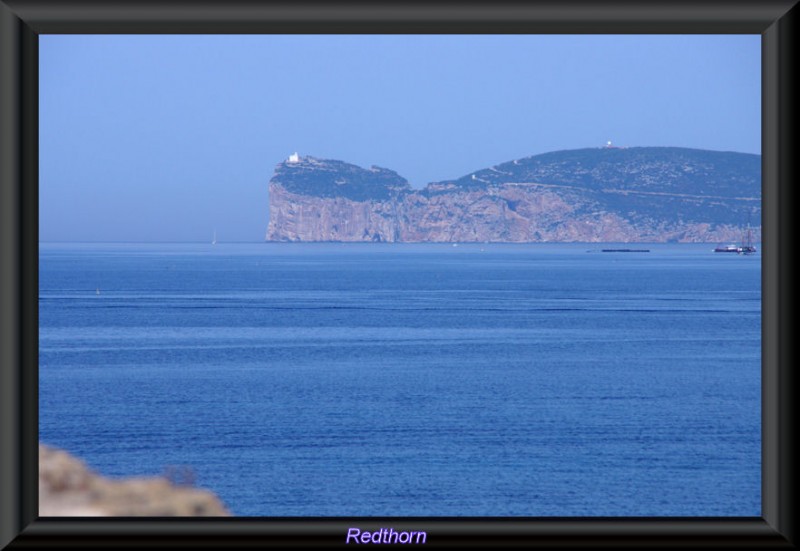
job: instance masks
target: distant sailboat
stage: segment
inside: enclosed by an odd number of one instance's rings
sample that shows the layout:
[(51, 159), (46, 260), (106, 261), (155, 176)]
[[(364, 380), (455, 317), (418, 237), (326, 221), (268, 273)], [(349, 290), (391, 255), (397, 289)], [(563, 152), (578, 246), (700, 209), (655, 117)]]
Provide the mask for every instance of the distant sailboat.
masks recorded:
[(218, 244), (217, 243), (217, 240), (216, 231), (214, 231), (212, 240), (211, 244), (214, 245)]
[(732, 244), (725, 246), (721, 245), (714, 249), (714, 252), (721, 253), (734, 253), (746, 255), (756, 253), (757, 250), (752, 241), (752, 233), (749, 224), (746, 231), (744, 234), (740, 245)]
[(756, 248), (753, 244), (752, 239), (752, 233), (748, 223), (748, 226), (745, 235), (742, 240), (742, 244), (739, 251), (739, 254), (752, 254), (757, 252)]

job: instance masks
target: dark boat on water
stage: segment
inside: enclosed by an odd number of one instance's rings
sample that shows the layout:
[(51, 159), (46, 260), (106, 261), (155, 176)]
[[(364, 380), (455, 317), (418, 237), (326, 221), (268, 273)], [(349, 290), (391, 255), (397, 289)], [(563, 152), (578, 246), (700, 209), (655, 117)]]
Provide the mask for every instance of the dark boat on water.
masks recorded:
[(748, 255), (758, 251), (752, 242), (752, 233), (749, 227), (747, 228), (746, 233), (743, 237), (741, 246), (733, 244), (725, 246), (720, 245), (714, 249), (714, 252), (719, 253), (734, 253)]
[(742, 241), (742, 245), (740, 248), (739, 254), (752, 254), (756, 252), (756, 248), (752, 242), (752, 234), (750, 228), (748, 227), (745, 238)]

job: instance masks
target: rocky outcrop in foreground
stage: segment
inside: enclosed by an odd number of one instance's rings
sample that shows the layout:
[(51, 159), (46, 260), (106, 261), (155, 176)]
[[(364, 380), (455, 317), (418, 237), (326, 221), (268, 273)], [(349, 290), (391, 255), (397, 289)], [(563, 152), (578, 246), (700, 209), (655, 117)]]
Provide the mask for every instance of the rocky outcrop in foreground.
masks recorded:
[(164, 478), (136, 478), (121, 480), (111, 480), (93, 473), (79, 460), (63, 451), (40, 445), (39, 452), (39, 515), (43, 517), (84, 516), (229, 516), (229, 513), (218, 498), (208, 491), (176, 485)]
[(366, 169), (340, 161), (294, 156), (277, 166), (269, 185), (270, 201), (267, 241), (464, 242), (738, 242), (749, 225), (757, 242), (760, 238), (761, 196), (760, 155), (662, 147), (626, 148), (609, 147), (555, 152), (515, 160), (471, 173), (459, 179), (428, 184), (424, 189), (412, 189), (407, 181), (391, 170), (374, 166)]

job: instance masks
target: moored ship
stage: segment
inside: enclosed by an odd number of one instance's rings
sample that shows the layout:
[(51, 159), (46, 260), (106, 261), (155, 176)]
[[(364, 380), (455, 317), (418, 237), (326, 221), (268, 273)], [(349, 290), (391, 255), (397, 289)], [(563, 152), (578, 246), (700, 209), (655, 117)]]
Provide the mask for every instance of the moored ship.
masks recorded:
[(752, 242), (752, 232), (748, 226), (745, 236), (742, 241), (742, 246), (740, 247), (739, 254), (752, 254), (756, 252), (756, 248)]
[(752, 242), (752, 233), (749, 227), (743, 237), (741, 245), (732, 244), (725, 246), (721, 245), (715, 248), (713, 252), (719, 253), (723, 253), (752, 254), (758, 251)]

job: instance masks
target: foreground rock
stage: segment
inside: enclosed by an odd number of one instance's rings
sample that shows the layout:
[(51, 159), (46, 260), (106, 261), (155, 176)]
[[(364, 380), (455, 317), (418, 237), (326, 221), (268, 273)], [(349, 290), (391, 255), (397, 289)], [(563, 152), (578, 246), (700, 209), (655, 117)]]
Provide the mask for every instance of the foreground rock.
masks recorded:
[(228, 512), (216, 496), (205, 490), (175, 485), (165, 478), (135, 478), (117, 481), (108, 479), (93, 473), (79, 460), (63, 451), (40, 445), (39, 452), (39, 514), (44, 517), (59, 516), (229, 516)]
[(340, 161), (294, 156), (277, 166), (269, 185), (270, 202), (267, 241), (465, 242), (738, 242), (749, 225), (757, 242), (760, 238), (761, 200), (761, 159), (759, 155), (678, 148), (652, 147), (622, 149), (612, 147), (555, 152), (515, 160), (475, 172), (458, 179), (428, 184), (424, 189), (414, 189), (394, 171), (377, 167), (363, 168)]

